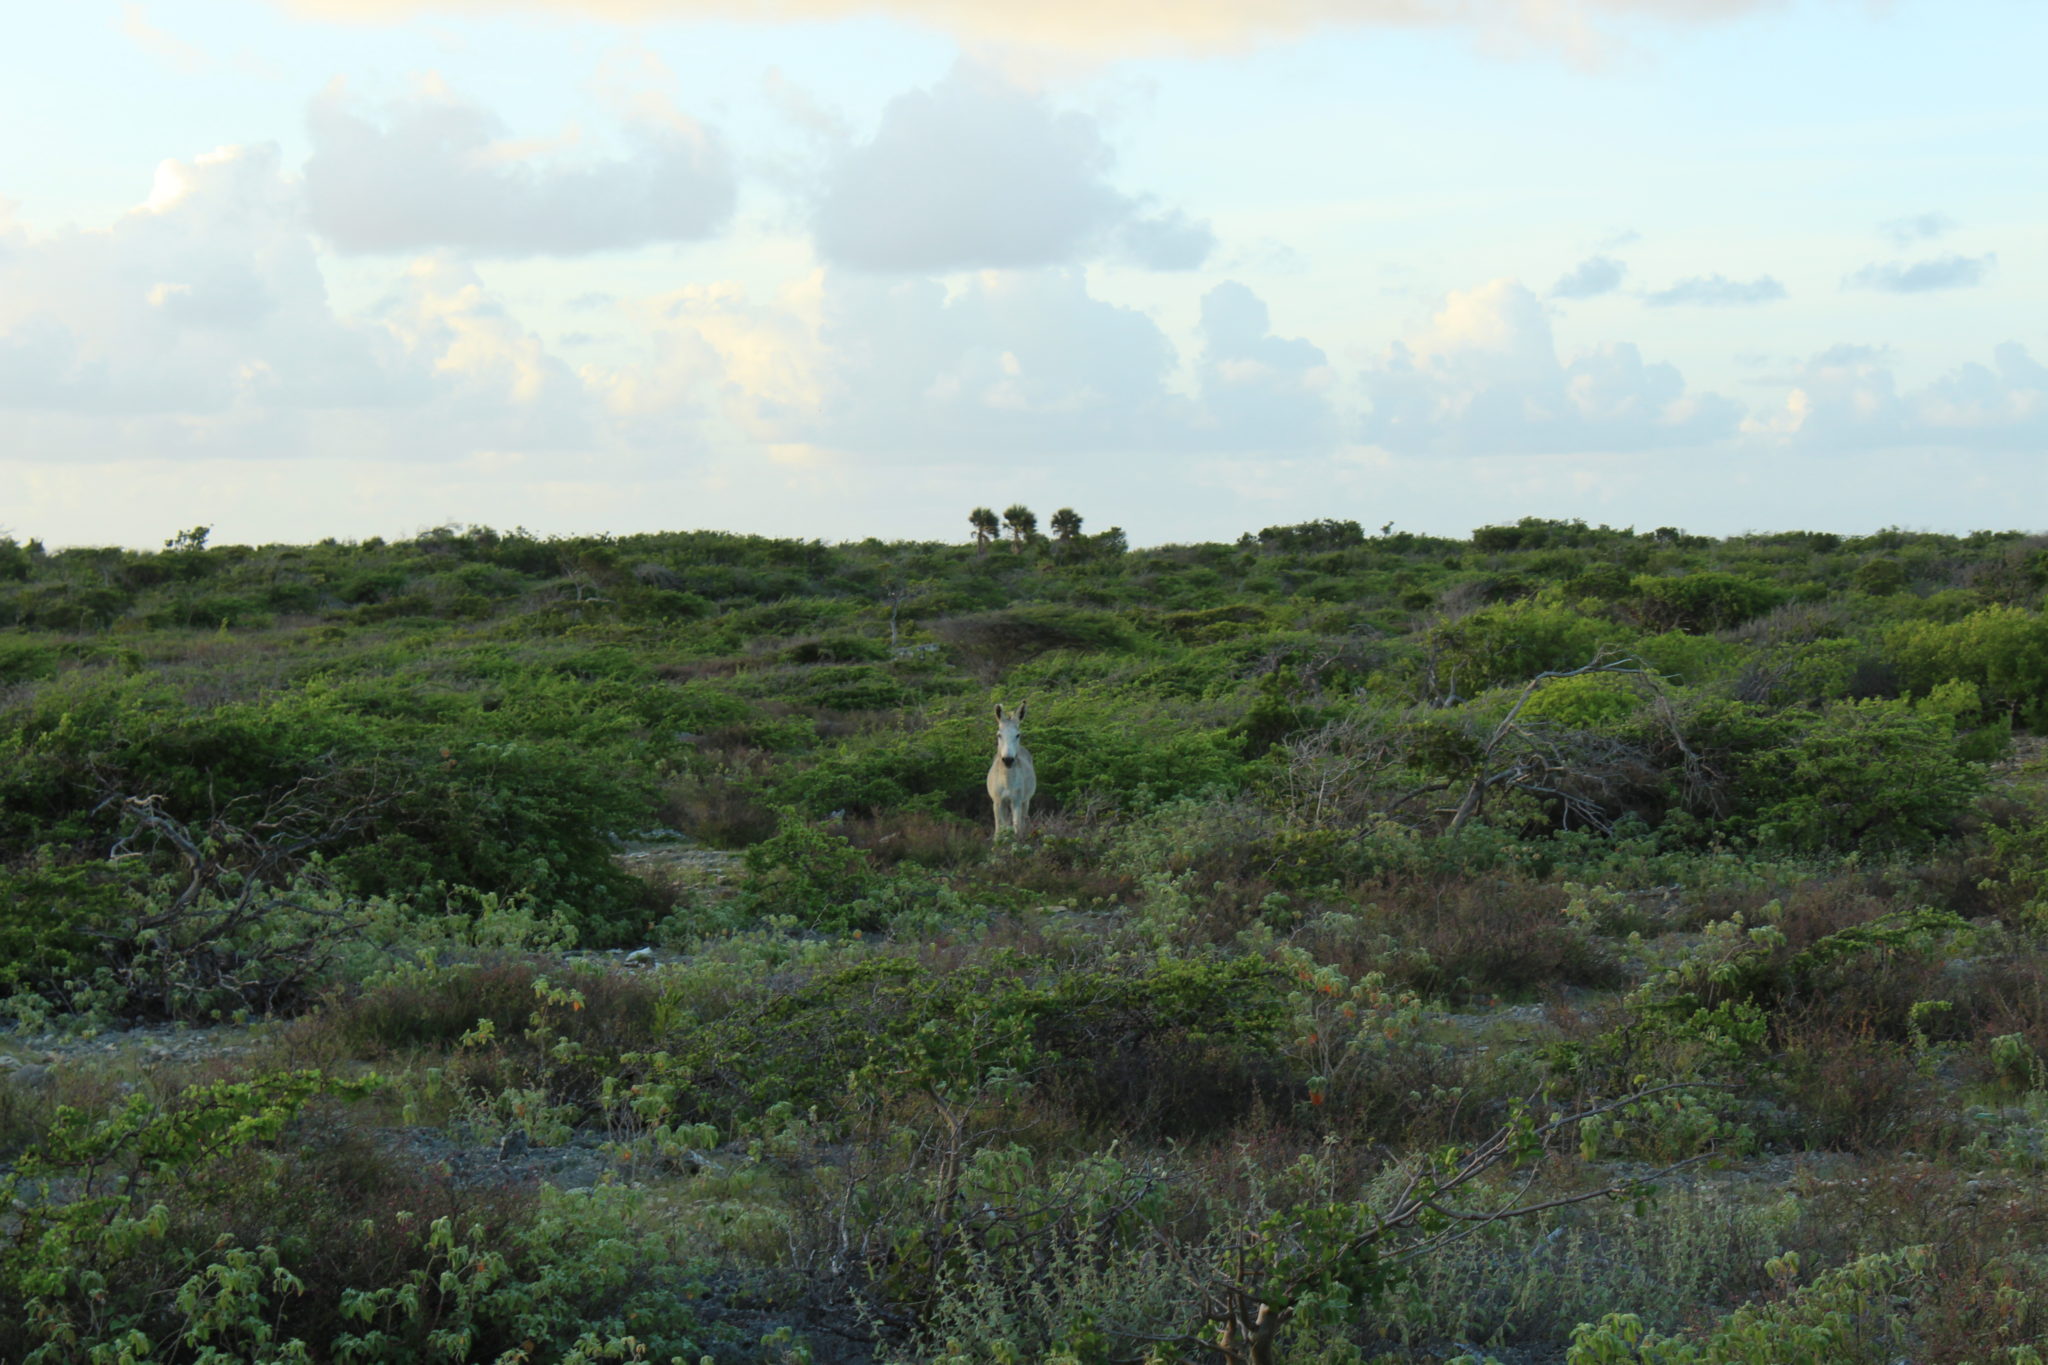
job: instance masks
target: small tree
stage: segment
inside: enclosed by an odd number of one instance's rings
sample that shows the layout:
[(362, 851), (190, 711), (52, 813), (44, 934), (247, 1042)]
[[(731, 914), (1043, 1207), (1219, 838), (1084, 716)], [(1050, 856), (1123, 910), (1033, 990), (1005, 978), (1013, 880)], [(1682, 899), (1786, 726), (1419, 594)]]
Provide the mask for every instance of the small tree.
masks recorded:
[(1025, 544), (1037, 534), (1037, 518), (1029, 508), (1021, 504), (1013, 504), (1003, 513), (1003, 521), (1012, 534), (1012, 554), (1021, 553)]
[(1071, 553), (1081, 535), (1083, 518), (1070, 507), (1060, 509), (1053, 514), (1050, 523), (1054, 535), (1060, 543), (1063, 553)]
[(999, 532), (1000, 524), (994, 511), (986, 507), (977, 507), (970, 512), (969, 520), (975, 535), (975, 542), (979, 552), (985, 555), (991, 542)]

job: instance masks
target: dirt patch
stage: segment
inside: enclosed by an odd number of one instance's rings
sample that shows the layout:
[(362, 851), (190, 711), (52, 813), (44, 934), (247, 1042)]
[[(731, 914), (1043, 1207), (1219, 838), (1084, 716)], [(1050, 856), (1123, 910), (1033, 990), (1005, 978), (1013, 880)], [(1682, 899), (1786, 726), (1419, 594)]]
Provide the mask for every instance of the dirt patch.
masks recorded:
[(724, 886), (737, 876), (742, 866), (742, 855), (731, 851), (711, 849), (683, 840), (654, 842), (628, 842), (616, 856), (623, 867), (636, 875), (717, 887)]
[(599, 1137), (579, 1132), (566, 1144), (550, 1147), (534, 1145), (519, 1130), (493, 1142), (471, 1137), (464, 1132), (422, 1127), (378, 1129), (373, 1136), (380, 1147), (412, 1168), (432, 1173), (456, 1188), (504, 1188), (549, 1185), (571, 1191), (598, 1185), (606, 1176), (623, 1170)]
[(31, 1067), (90, 1065), (96, 1068), (132, 1066), (184, 1065), (221, 1057), (240, 1057), (254, 1050), (264, 1034), (265, 1024), (198, 1026), (159, 1024), (75, 1034), (46, 1032), (37, 1034), (0, 1033), (0, 1072), (17, 1073)]

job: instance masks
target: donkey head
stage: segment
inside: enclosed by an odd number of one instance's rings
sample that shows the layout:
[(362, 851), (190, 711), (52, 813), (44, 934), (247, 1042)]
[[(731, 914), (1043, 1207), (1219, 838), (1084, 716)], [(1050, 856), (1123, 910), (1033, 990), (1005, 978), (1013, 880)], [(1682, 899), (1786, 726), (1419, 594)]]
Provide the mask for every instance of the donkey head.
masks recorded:
[(1020, 749), (1019, 730), (1024, 719), (1027, 703), (1020, 704), (1013, 713), (1006, 713), (1005, 708), (999, 703), (994, 707), (997, 721), (997, 755), (1005, 766), (1014, 766)]

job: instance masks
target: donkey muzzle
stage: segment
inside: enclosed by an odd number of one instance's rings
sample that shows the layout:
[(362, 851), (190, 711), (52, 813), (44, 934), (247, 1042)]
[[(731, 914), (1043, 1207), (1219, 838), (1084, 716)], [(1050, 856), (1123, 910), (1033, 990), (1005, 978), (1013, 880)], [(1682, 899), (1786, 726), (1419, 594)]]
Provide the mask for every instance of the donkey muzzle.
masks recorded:
[(1001, 757), (1001, 761), (1006, 768), (1014, 766), (1016, 759), (1014, 755), (1005, 755)]

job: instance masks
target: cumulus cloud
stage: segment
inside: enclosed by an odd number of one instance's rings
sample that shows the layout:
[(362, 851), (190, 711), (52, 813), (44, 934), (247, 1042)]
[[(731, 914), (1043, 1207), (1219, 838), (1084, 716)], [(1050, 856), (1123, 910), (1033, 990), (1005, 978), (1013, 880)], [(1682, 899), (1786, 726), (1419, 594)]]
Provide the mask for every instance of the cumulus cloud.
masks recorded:
[(1153, 448), (1184, 418), (1166, 386), (1177, 361), (1173, 346), (1148, 316), (1090, 296), (1080, 271), (984, 272), (952, 294), (932, 280), (894, 283), (828, 273), (816, 301), (817, 401), (811, 412), (790, 414), (789, 430), (796, 439), (850, 450), (966, 460), (989, 455), (1043, 456)]
[(607, 401), (625, 418), (658, 427), (669, 404), (714, 392), (724, 417), (764, 450), (935, 464), (1112, 456), (1139, 460), (1232, 452), (1284, 453), (1334, 450), (1341, 430), (1331, 402), (1337, 379), (1323, 351), (1305, 339), (1274, 336), (1265, 302), (1236, 281), (1217, 286), (1202, 298), (1193, 396), (1176, 389), (1183, 358), (1148, 315), (1095, 298), (1078, 268), (978, 272), (951, 290), (931, 279), (897, 280), (827, 268), (772, 301), (756, 302), (734, 287), (693, 287), (638, 305), (660, 359), (620, 370), (606, 381)]
[(1330, 402), (1337, 378), (1323, 351), (1305, 339), (1273, 336), (1267, 305), (1245, 286), (1232, 280), (1212, 288), (1201, 301), (1201, 333), (1205, 343), (1196, 367), (1202, 411), (1196, 417), (1196, 441), (1212, 449), (1302, 450), (1327, 448), (1334, 442), (1338, 424)]
[(0, 345), (7, 355), (0, 399), (14, 406), (101, 412), (215, 412), (247, 402), (298, 407), (353, 402), (370, 392), (387, 392), (400, 353), (381, 329), (348, 328), (332, 316), (295, 187), (282, 176), (276, 147), (223, 148), (188, 162), (167, 161), (159, 169), (150, 199), (103, 231), (66, 231), (41, 240), (22, 237), (0, 263)]
[(1864, 288), (1896, 293), (1916, 293), (1969, 287), (1982, 283), (1996, 263), (1996, 254), (1989, 253), (1980, 257), (1952, 255), (1912, 262), (1871, 263), (1844, 278), (1844, 288)]
[(340, 251), (358, 253), (450, 248), (484, 256), (570, 255), (709, 237), (723, 228), (734, 206), (735, 180), (729, 156), (718, 134), (650, 99), (638, 104), (621, 129), (626, 155), (606, 157), (586, 152), (573, 132), (556, 146), (515, 141), (496, 114), (432, 84), (372, 115), (338, 83), (313, 99), (307, 117), (314, 150), (303, 172), (312, 225)]
[(2012, 341), (1994, 347), (1992, 364), (1966, 363), (1909, 397), (1920, 431), (1941, 435), (1954, 444), (2001, 449), (2024, 449), (2038, 453), (2048, 442), (2048, 367), (2033, 359), (2025, 347)]
[(1157, 213), (1132, 215), (1118, 230), (1117, 242), (1125, 259), (1150, 269), (1165, 271), (1192, 270), (1204, 265), (1216, 246), (1215, 234), (1206, 222), (1190, 218), (1181, 210), (1172, 209)]
[(2039, 451), (2048, 441), (2048, 369), (2014, 341), (1995, 346), (1991, 365), (1968, 362), (1920, 389), (1902, 392), (1883, 349), (1849, 345), (1835, 346), (1808, 359), (1781, 407), (1753, 418), (1746, 426), (1753, 436), (1825, 451), (1907, 446)]
[(1209, 228), (1176, 210), (1161, 212), (1113, 187), (1106, 178), (1115, 160), (1094, 118), (1054, 107), (1041, 95), (1018, 88), (987, 69), (964, 64), (933, 88), (909, 92), (890, 102), (871, 141), (843, 146), (833, 160), (812, 222), (819, 255), (829, 263), (882, 273), (928, 273), (964, 269), (1037, 267), (1114, 253), (1154, 269), (1189, 269), (1201, 264), (1215, 244)]
[(472, 423), (493, 421), (508, 407), (518, 414), (500, 439), (513, 440), (525, 448), (555, 448), (574, 444), (589, 436), (587, 398), (582, 381), (504, 306), (470, 266), (442, 258), (424, 258), (413, 263), (372, 314), (411, 357), (432, 357), (436, 415)]
[(983, 0), (787, 0), (769, 8), (748, 0), (273, 0), (295, 12), (338, 21), (395, 21), (427, 13), (489, 13), (547, 11), (632, 24), (724, 20), (832, 21), (881, 13), (971, 38), (1048, 46), (1104, 57), (1163, 52), (1223, 52), (1330, 28), (1468, 28), (1493, 44), (1541, 45), (1582, 60), (1596, 60), (1625, 43), (1627, 30), (1641, 19), (1694, 25), (1721, 22), (1774, 7), (1778, 0), (1277, 0), (1186, 0), (1167, 6), (1152, 0), (1041, 0), (1029, 5), (994, 6)]
[(1557, 281), (1550, 291), (1552, 298), (1581, 299), (1594, 297), (1611, 292), (1618, 288), (1626, 272), (1626, 264), (1603, 255), (1596, 255), (1581, 262)]
[(1878, 233), (1898, 247), (1906, 247), (1920, 241), (1938, 238), (1957, 226), (1953, 220), (1938, 212), (1928, 212), (1889, 220), (1879, 225)]
[(1630, 450), (1709, 443), (1733, 432), (1742, 412), (1739, 405), (1719, 395), (1689, 393), (1679, 372), (1669, 364), (1645, 362), (1635, 345), (1617, 342), (1561, 363), (1543, 305), (1528, 289), (1513, 280), (1498, 280), (1473, 291), (1451, 294), (1426, 334), (1396, 343), (1365, 378), (1372, 406), (1362, 432), (1368, 442), (1398, 453), (1517, 454)]
[(965, 465), (993, 458), (1184, 457), (1192, 452), (1310, 447), (1333, 439), (1324, 353), (1304, 340), (1273, 336), (1264, 304), (1240, 285), (1220, 286), (1205, 300), (1191, 396), (1181, 355), (1147, 313), (1095, 298), (1080, 267), (976, 272), (954, 283), (822, 269), (758, 304), (736, 285), (697, 285), (654, 298), (588, 293), (566, 300), (571, 312), (604, 319), (615, 345), (574, 366), (513, 312), (471, 264), (449, 254), (418, 257), (395, 272), (382, 298), (346, 315), (331, 304), (300, 183), (281, 169), (275, 147), (231, 148), (162, 168), (149, 201), (103, 230), (33, 236), (0, 214), (0, 409), (11, 438), (53, 460), (218, 459), (546, 460), (732, 458), (797, 469), (827, 458)]
[(1736, 281), (1717, 274), (1712, 276), (1687, 278), (1666, 289), (1648, 294), (1645, 301), (1653, 306), (1745, 306), (1784, 299), (1788, 295), (1785, 287), (1773, 277), (1765, 276), (1749, 281)]
[(590, 434), (594, 405), (580, 379), (546, 351), (467, 267), (435, 258), (414, 263), (369, 314), (341, 317), (330, 303), (297, 182), (282, 172), (276, 148), (257, 145), (162, 164), (149, 200), (102, 230), (69, 230), (42, 238), (12, 232), (0, 261), (0, 406), (22, 448), (81, 458), (319, 456), (374, 451), (387, 458), (448, 459), (477, 449), (546, 450), (581, 444)]

